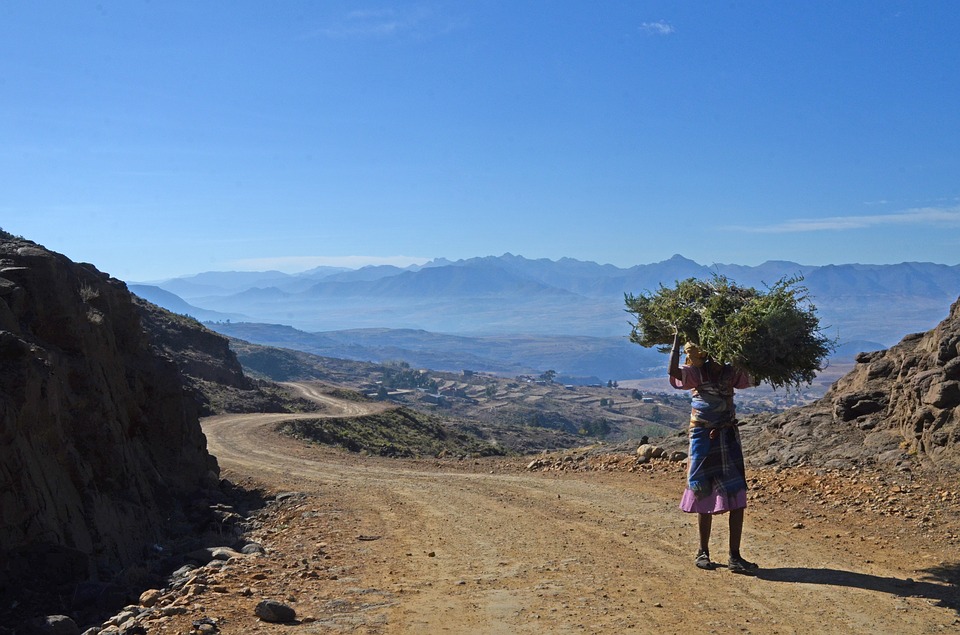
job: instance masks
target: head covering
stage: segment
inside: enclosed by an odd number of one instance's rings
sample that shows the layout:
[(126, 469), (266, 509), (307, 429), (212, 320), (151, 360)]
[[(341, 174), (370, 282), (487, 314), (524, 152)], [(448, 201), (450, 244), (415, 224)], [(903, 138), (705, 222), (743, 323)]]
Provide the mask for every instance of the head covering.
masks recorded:
[(688, 341), (684, 345), (684, 349), (687, 356), (684, 362), (685, 365), (692, 365), (691, 355), (699, 355), (701, 359), (705, 359), (708, 357), (707, 353), (696, 344)]

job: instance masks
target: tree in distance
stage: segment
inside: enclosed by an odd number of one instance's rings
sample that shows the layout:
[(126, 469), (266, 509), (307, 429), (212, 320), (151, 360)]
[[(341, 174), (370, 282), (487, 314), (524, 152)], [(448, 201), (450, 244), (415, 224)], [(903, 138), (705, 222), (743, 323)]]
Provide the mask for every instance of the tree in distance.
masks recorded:
[(784, 278), (764, 291), (738, 285), (720, 274), (709, 280), (691, 278), (677, 282), (673, 289), (661, 285), (654, 293), (625, 294), (626, 311), (636, 316), (630, 336), (631, 341), (645, 347), (656, 347), (662, 352), (668, 352), (676, 332), (684, 342), (693, 342), (719, 363), (729, 363), (748, 372), (757, 384), (767, 383), (774, 387), (798, 388), (813, 381), (835, 346), (835, 342), (823, 335), (815, 309), (802, 282), (802, 277)]

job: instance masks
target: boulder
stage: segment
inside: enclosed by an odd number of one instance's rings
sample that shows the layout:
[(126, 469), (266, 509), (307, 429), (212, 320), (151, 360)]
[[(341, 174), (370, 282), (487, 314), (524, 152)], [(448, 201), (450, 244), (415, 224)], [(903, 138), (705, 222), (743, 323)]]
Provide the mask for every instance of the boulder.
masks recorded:
[(145, 608), (150, 608), (156, 605), (163, 592), (157, 589), (150, 589), (143, 592), (140, 596), (138, 601), (139, 605)]
[(265, 550), (263, 546), (259, 543), (255, 542), (251, 542), (244, 545), (240, 550), (242, 554), (247, 555), (264, 554)]
[(70, 617), (62, 615), (51, 615), (32, 620), (29, 625), (30, 629), (29, 631), (38, 635), (80, 635), (81, 631), (75, 622)]
[(648, 459), (653, 458), (662, 458), (665, 454), (665, 450), (658, 446), (650, 444), (642, 444), (637, 448), (636, 453), (638, 457), (643, 457)]
[(296, 617), (296, 612), (292, 607), (270, 599), (259, 602), (255, 609), (255, 615), (265, 622), (278, 623), (286, 623), (295, 621)]

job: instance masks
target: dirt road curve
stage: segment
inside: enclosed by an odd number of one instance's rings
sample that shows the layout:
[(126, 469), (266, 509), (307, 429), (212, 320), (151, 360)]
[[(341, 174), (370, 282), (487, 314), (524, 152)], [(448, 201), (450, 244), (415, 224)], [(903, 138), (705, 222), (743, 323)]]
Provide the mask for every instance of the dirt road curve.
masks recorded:
[[(860, 527), (863, 518), (848, 513), (796, 528), (793, 511), (756, 504), (748, 510), (743, 553), (764, 567), (756, 577), (737, 576), (725, 568), (703, 572), (692, 565), (696, 542), (693, 518), (676, 510), (683, 475), (676, 471), (633, 473), (531, 473), (506, 460), (457, 463), (389, 461), (304, 446), (272, 433), (272, 424), (292, 415), (223, 415), (203, 421), (210, 448), (228, 476), (307, 495), (294, 515), (262, 535), (265, 544), (287, 562), (270, 569), (274, 573), (315, 562), (317, 553), (326, 553), (328, 566), (319, 577), (300, 571), (295, 592), (297, 613), (312, 619), (294, 628), (261, 623), (237, 609), (221, 632), (306, 633), (358, 632), (363, 633), (677, 633), (691, 629), (704, 633), (932, 633), (960, 631), (960, 599), (956, 588), (927, 576), (923, 571), (957, 557), (946, 550), (910, 540), (910, 524)], [(305, 384), (295, 386), (304, 395), (324, 402), (329, 414), (359, 414), (370, 405), (338, 401)], [(725, 563), (726, 528), (722, 518), (714, 529), (713, 559)]]

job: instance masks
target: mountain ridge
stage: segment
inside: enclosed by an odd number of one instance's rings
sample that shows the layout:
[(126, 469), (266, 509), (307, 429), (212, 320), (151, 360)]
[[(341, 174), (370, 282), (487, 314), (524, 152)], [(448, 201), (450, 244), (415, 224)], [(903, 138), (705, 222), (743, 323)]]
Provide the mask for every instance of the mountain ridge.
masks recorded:
[[(928, 289), (943, 291), (945, 284), (953, 289), (960, 277), (960, 265), (912, 261), (893, 264), (872, 264), (848, 263), (817, 265), (805, 265), (790, 261), (770, 260), (755, 266), (723, 263), (702, 264), (678, 254), (666, 260), (623, 268), (614, 265), (564, 258), (558, 260), (540, 259), (533, 260), (511, 254), (488, 256), (401, 268), (390, 266), (365, 267), (354, 270), (339, 270), (328, 275), (310, 275), (310, 281), (367, 282), (411, 274), (436, 275), (435, 269), (466, 268), (478, 271), (508, 272), (519, 278), (525, 278), (570, 291), (571, 281), (594, 280), (611, 281), (624, 291), (638, 292), (655, 290), (659, 283), (669, 284), (687, 277), (702, 277), (718, 274), (727, 276), (742, 284), (756, 285), (773, 284), (783, 277), (802, 276), (810, 287), (810, 276), (821, 275), (827, 280), (840, 276), (848, 282), (860, 282), (854, 289), (861, 291), (876, 290), (879, 282), (897, 280), (903, 284), (926, 281)], [(149, 283), (188, 299), (210, 295), (212, 286), (219, 296), (225, 292), (272, 286), (285, 290), (284, 281), (303, 280), (306, 274), (287, 274), (269, 272), (207, 272)], [(197, 284), (197, 279), (205, 281), (199, 291), (177, 291), (176, 286), (183, 283)], [(269, 277), (277, 273), (284, 277)]]
[[(250, 284), (257, 276), (229, 277), (228, 284), (217, 288), (187, 288), (181, 299), (201, 310), (241, 316), (244, 321), (287, 324), (308, 332), (344, 330), (358, 328), (408, 328), (462, 335), (525, 334), (548, 335), (620, 336), (630, 331), (623, 303), (624, 294), (651, 291), (689, 277), (727, 276), (739, 284), (760, 287), (800, 275), (829, 335), (843, 342), (859, 340), (872, 341), (889, 347), (905, 333), (928, 329), (944, 317), (944, 308), (960, 295), (960, 265), (910, 262), (891, 265), (850, 264), (809, 266), (789, 261), (771, 260), (756, 266), (725, 264), (702, 265), (679, 254), (660, 262), (624, 268), (568, 258), (553, 261), (506, 254), (455, 261), (438, 260), (411, 268), (375, 267), (317, 277), (288, 276), (288, 283), (266, 287)], [(174, 294), (183, 286), (183, 279), (174, 279), (155, 285)], [(176, 311), (160, 298), (148, 298)]]

